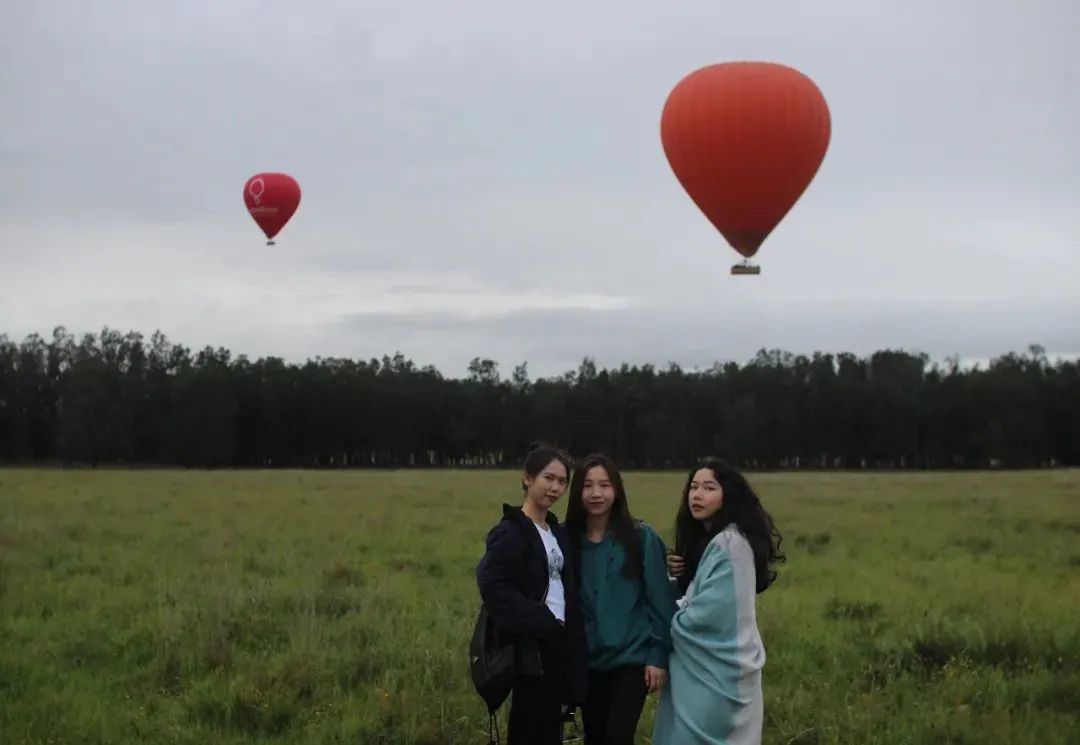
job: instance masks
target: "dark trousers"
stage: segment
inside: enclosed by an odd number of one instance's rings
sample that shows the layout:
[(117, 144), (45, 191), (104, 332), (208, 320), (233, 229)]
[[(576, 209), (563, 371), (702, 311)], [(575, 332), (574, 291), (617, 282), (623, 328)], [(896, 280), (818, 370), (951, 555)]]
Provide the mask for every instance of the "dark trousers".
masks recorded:
[(515, 681), (512, 691), (508, 726), (507, 745), (559, 745), (562, 741), (562, 714), (566, 691), (567, 673), (565, 658), (566, 652), (565, 632), (555, 637), (540, 640), (540, 654), (543, 673), (542, 677), (528, 676), (519, 676)]
[(585, 745), (633, 745), (635, 733), (647, 693), (644, 676), (644, 666), (625, 666), (609, 671), (590, 671), (588, 699), (583, 714)]

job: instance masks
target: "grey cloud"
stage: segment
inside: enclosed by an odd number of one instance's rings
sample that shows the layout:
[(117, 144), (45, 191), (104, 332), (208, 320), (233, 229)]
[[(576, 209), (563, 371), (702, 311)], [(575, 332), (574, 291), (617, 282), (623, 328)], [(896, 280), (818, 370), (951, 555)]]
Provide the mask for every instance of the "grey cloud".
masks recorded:
[[(617, 16), (602, 8), (523, 19), (508, 9), (442, 17), (432, 7), (417, 15), (362, 21), (342, 3), (321, 3), (296, 14), (284, 6), (240, 5), (245, 11), (214, 10), (210, 27), (192, 10), (170, 19), (157, 9), (131, 4), (122, 15), (94, 2), (69, 6), (75, 21), (58, 22), (54, 5), (33, 12), (50, 49), (30, 38), (16, 46), (15, 61), (28, 66), (13, 88), (27, 105), (15, 111), (14, 139), (38, 157), (28, 176), (37, 198), (76, 191), (93, 204), (149, 210), (164, 204), (208, 211), (236, 200), (237, 184), (253, 170), (278, 163), (299, 173), (314, 199), (340, 205), (344, 200), (378, 209), (387, 201), (453, 198), (455, 191), (495, 188), (501, 183), (587, 183), (599, 189), (625, 188), (628, 178), (669, 187), (655, 137), (662, 98), (678, 76), (716, 56), (719, 40), (726, 56), (757, 56), (766, 49), (801, 62), (818, 79), (833, 103), (836, 133), (828, 164), (858, 177), (833, 181), (835, 190), (853, 190), (899, 178), (924, 180), (930, 168), (961, 183), (1007, 168), (1038, 175), (1063, 167), (1054, 135), (1074, 131), (1076, 108), (1051, 101), (1067, 92), (1067, 77), (1052, 74), (1065, 54), (1065, 36), (1045, 18), (997, 3), (936, 9), (931, 17), (891, 7), (889, 12), (838, 5), (808, 12), (751, 12), (732, 26), (731, 11), (694, 9), (683, 15), (641, 4), (623, 5)], [(410, 53), (394, 57), (378, 52), (408, 32), (419, 37)], [(108, 176), (89, 195), (71, 170), (80, 167)], [(990, 150), (1003, 135), (1011, 140), (1011, 153)], [(1003, 74), (1021, 62), (1038, 75)]]
[(1080, 353), (1080, 331), (1074, 319), (1080, 316), (1080, 300), (1075, 300), (1064, 310), (1052, 304), (1033, 302), (1021, 307), (998, 305), (961, 307), (943, 313), (941, 308), (916, 305), (883, 304), (860, 316), (824, 303), (795, 303), (750, 309), (738, 315), (710, 312), (708, 308), (635, 306), (620, 310), (562, 309), (508, 313), (476, 319), (446, 314), (350, 314), (328, 331), (332, 336), (362, 339), (365, 348), (402, 351), (420, 364), (434, 364), (448, 374), (460, 374), (473, 356), (494, 358), (506, 374), (520, 361), (528, 361), (532, 375), (553, 375), (576, 367), (584, 356), (591, 356), (602, 366), (651, 363), (662, 367), (673, 361), (687, 368), (706, 368), (717, 362), (746, 362), (760, 349), (778, 348), (797, 354), (852, 352), (863, 356), (888, 347), (926, 353), (939, 362), (952, 354), (967, 358), (992, 358), (1010, 351), (1024, 352), (1033, 343), (1069, 356)]
[[(298, 4), (265, 0), (152, 4), (131, 0), (60, 0), (16, 4), (0, 32), (0, 100), (10, 103), (0, 121), (0, 163), (13, 187), (0, 193), (0, 267), (10, 333), (107, 319), (123, 328), (160, 322), (171, 335), (293, 357), (329, 353), (380, 354), (402, 340), (414, 356), (459, 370), (476, 353), (556, 371), (596, 349), (609, 357), (707, 364), (718, 347), (743, 360), (761, 345), (801, 350), (919, 345), (934, 353), (982, 358), (1038, 340), (1052, 351), (1075, 352), (1080, 184), (1080, 118), (1072, 37), (1080, 9), (1072, 0), (917, 2), (666, 5), (645, 0), (549, 3), (529, 11), (491, 0), (364, 8), (339, 0)], [(704, 63), (737, 58), (778, 59), (802, 68), (820, 84), (833, 111), (834, 138), (819, 177), (761, 252), (764, 275), (743, 283), (726, 276), (736, 258), (683, 194), (662, 155), (658, 134), (662, 100), (678, 78)], [(263, 169), (287, 170), (300, 178), (305, 199), (275, 251), (265, 248), (240, 203), (243, 180)], [(489, 296), (519, 293), (623, 297), (632, 307), (624, 311), (559, 310), (490, 316)], [(428, 309), (437, 290), (451, 312), (475, 295), (473, 317), (373, 315), (364, 294), (382, 282), (386, 291)], [(523, 330), (538, 317), (551, 324), (551, 338)]]

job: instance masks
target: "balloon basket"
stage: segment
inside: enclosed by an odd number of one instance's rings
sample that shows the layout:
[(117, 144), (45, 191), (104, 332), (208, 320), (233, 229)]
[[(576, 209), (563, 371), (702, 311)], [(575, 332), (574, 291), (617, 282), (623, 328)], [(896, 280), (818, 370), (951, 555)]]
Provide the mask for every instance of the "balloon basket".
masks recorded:
[(742, 262), (731, 267), (731, 275), (759, 275), (761, 270), (760, 266), (746, 262)]
[(273, 246), (275, 245), (275, 241), (271, 240), (268, 240), (266, 244), (268, 246)]

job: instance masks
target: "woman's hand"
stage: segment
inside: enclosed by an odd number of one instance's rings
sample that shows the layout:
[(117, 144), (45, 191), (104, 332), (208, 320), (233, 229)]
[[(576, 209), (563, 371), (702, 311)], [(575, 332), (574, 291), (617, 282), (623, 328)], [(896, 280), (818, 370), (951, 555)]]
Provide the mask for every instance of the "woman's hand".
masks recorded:
[(672, 577), (677, 577), (683, 574), (685, 567), (685, 563), (683, 558), (677, 554), (671, 553), (666, 556), (666, 561), (668, 572)]
[(666, 685), (668, 678), (667, 672), (662, 669), (652, 666), (645, 666), (645, 682), (648, 693), (655, 693)]

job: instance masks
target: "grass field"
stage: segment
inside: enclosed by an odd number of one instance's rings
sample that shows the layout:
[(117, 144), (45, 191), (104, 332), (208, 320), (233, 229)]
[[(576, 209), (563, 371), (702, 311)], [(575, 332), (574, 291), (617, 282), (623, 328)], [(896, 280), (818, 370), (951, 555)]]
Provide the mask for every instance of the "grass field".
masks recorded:
[[(486, 743), (486, 716), (468, 680), (466, 648), (478, 602), (473, 573), (487, 529), (499, 516), (501, 502), (520, 498), (513, 472), (240, 472), (0, 470), (0, 743)], [(751, 477), (784, 534), (788, 560), (775, 587), (759, 598), (759, 617), (766, 648), (766, 744), (1080, 743), (1080, 471), (941, 475), (765, 474)], [(632, 473), (627, 476), (632, 508), (669, 539), (681, 474)], [(648, 743), (655, 700), (649, 700), (638, 741)]]

